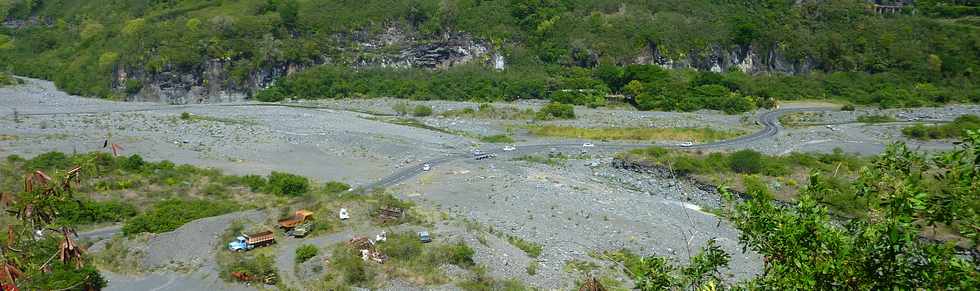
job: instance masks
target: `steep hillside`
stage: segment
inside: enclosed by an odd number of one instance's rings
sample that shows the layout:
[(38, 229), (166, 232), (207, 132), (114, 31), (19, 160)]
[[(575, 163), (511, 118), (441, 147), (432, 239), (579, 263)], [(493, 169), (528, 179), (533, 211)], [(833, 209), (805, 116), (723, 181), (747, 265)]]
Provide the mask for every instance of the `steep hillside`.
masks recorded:
[(288, 78), (258, 96), (270, 101), (286, 97), (312, 98), (376, 95), (430, 99), (504, 99), (544, 97), (572, 103), (600, 105), (606, 92), (635, 96), (642, 109), (690, 110), (715, 107), (736, 112), (764, 105), (769, 99), (837, 98), (859, 103), (880, 103), (884, 106), (910, 106), (975, 99), (980, 47), (976, 5), (969, 1), (920, 1), (918, 8), (901, 1), (831, 0), (827, 1), (543, 0), (426, 0), (397, 1), (365, 0), (201, 0), (4, 0), (0, 2), (0, 18), (6, 19), (0, 33), (0, 61), (14, 73), (53, 80), (68, 92), (86, 95), (177, 103), (216, 102), (249, 98), (272, 85), (274, 80), (318, 65), (324, 68)]

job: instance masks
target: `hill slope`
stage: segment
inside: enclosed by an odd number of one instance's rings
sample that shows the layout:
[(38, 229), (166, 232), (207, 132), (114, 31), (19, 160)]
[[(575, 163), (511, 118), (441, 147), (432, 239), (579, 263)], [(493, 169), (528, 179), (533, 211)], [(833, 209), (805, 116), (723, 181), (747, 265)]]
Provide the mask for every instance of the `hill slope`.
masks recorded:
[[(233, 1), (143, 0), (0, 0), (0, 17), (6, 20), (0, 32), (0, 61), (15, 73), (53, 80), (69, 93), (179, 103), (233, 100), (251, 97), (280, 77), (325, 64), (317, 72), (297, 74), (264, 95), (269, 101), (285, 97), (319, 98), (362, 94), (420, 98), (487, 99), (546, 97), (573, 103), (599, 105), (606, 92), (634, 95), (642, 108), (680, 110), (716, 107), (738, 111), (764, 104), (769, 98), (839, 98), (861, 103), (882, 103), (886, 106), (911, 106), (975, 98), (980, 46), (975, 7), (953, 1), (919, 1), (921, 6), (883, 13), (861, 0), (802, 1), (566, 0), (413, 0), (409, 1), (243, 0)], [(662, 71), (660, 67), (723, 73), (718, 75), (683, 71)]]

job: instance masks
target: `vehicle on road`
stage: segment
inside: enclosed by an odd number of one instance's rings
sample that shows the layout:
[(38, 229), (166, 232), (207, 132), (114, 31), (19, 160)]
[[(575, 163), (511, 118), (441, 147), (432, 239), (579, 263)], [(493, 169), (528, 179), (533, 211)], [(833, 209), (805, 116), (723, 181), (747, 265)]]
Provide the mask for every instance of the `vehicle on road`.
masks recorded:
[(430, 171), (431, 169), (431, 165), (427, 163), (425, 164), (423, 164), (422, 170), (425, 171)]
[(503, 147), (503, 151), (512, 151), (516, 150), (516, 146), (512, 145), (507, 146)]
[(591, 143), (584, 143), (582, 146), (587, 148), (594, 147), (595, 145)]
[(831, 125), (826, 125), (825, 127), (830, 130), (833, 131), (838, 131), (838, 128), (835, 127)]
[(229, 250), (241, 252), (250, 250), (259, 247), (270, 245), (275, 243), (274, 233), (271, 231), (262, 231), (264, 232), (255, 233), (250, 235), (242, 234), (236, 238), (236, 240), (228, 244)]
[(490, 159), (491, 158), (496, 157), (496, 155), (494, 154), (483, 154), (481, 155), (475, 156), (475, 159), (478, 160)]
[(422, 231), (418, 233), (420, 241), (423, 243), (428, 243), (432, 241), (430, 234), (426, 231)]
[(348, 210), (345, 208), (341, 208), (339, 212), (339, 217), (341, 220), (345, 220), (350, 218), (350, 216)]
[(298, 210), (294, 212), (292, 217), (285, 219), (279, 220), (278, 223), (279, 227), (285, 230), (291, 229), (311, 219), (313, 212), (308, 210)]
[(693, 142), (689, 141), (681, 143), (678, 145), (681, 147), (691, 147), (695, 144)]
[(477, 149), (472, 152), (472, 154), (474, 157), (479, 156), (485, 155), (484, 154), (481, 150)]

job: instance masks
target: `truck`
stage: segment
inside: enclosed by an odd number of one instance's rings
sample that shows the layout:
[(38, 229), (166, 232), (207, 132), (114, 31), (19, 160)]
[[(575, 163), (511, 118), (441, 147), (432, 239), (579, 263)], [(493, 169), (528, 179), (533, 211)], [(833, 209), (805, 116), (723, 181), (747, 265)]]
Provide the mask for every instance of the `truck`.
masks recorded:
[(248, 235), (243, 233), (234, 240), (228, 244), (229, 250), (240, 252), (247, 251), (259, 247), (270, 245), (275, 243), (274, 233), (271, 231), (265, 231), (261, 232)]
[(313, 221), (307, 221), (287, 231), (286, 230), (286, 235), (293, 236), (291, 237), (300, 238), (305, 237), (313, 228)]
[(306, 222), (311, 219), (313, 212), (306, 210), (297, 210), (292, 217), (286, 219), (280, 220), (278, 222), (279, 227), (285, 230), (289, 230), (292, 229), (298, 225), (302, 224)]

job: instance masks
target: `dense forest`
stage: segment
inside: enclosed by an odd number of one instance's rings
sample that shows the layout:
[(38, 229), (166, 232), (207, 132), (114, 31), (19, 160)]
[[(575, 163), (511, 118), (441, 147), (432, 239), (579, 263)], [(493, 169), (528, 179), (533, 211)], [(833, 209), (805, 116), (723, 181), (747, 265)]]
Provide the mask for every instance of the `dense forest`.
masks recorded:
[[(567, 103), (601, 106), (607, 93), (634, 96), (640, 109), (691, 110), (706, 108), (737, 112), (770, 105), (772, 99), (839, 99), (854, 103), (898, 107), (978, 101), (977, 76), (980, 49), (979, 10), (975, 1), (920, 1), (896, 11), (881, 12), (868, 0), (801, 1), (783, 0), (756, 1), (520, 0), (414, 0), (408, 1), (236, 0), (0, 0), (0, 18), (7, 20), (0, 30), (0, 70), (52, 80), (71, 93), (119, 99), (137, 94), (151, 83), (163, 87), (156, 76), (185, 73), (197, 76), (188, 82), (256, 94), (263, 99), (386, 96), (425, 99), (509, 100), (519, 98), (548, 98)], [(382, 34), (390, 27), (398, 27), (417, 44), (432, 44), (464, 33), (506, 60), (506, 70), (494, 70), (488, 53), (466, 64), (442, 68), (356, 66), (372, 54), (396, 53), (406, 48), (397, 43), (366, 52), (363, 39)], [(283, 72), (262, 73), (284, 64), (302, 68), (324, 66), (280, 79), (272, 89), (259, 93), (267, 84), (253, 84), (257, 74), (282, 76)], [(216, 61), (227, 78), (212, 80), (199, 75)], [(742, 60), (718, 66), (719, 56)]]

